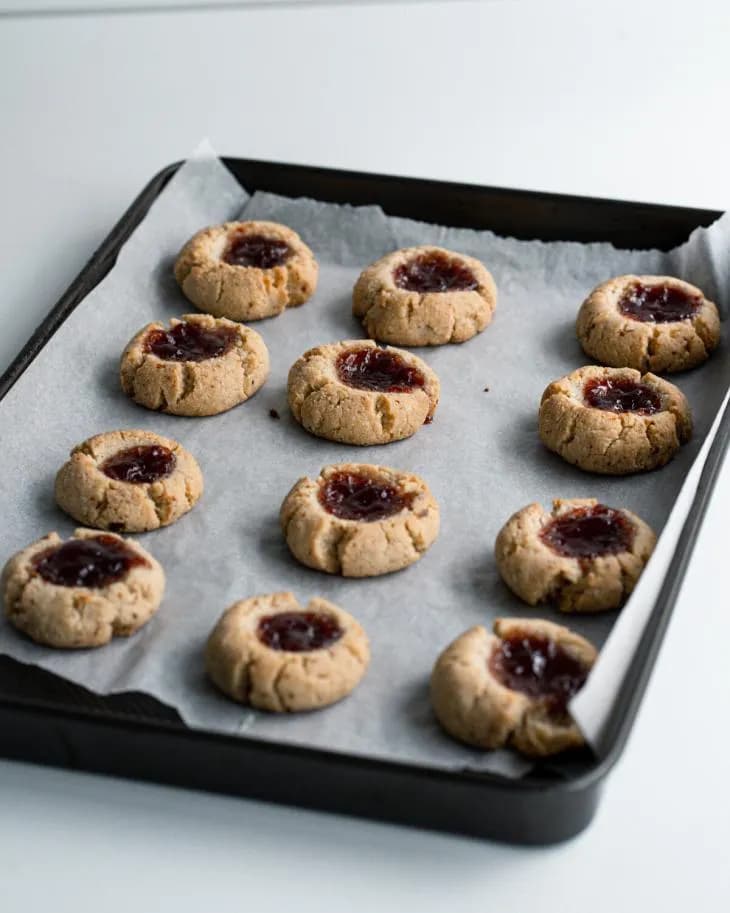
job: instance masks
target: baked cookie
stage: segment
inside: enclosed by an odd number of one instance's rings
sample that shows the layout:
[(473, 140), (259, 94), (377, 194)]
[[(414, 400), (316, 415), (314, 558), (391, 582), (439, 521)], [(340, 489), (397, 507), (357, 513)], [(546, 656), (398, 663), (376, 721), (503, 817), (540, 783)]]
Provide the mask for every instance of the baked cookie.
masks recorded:
[(464, 342), (483, 330), (491, 321), (496, 304), (496, 287), (492, 276), (477, 259), (434, 246), (422, 246), (398, 250), (373, 263), (362, 272), (353, 290), (353, 314), (361, 319), (370, 338), (397, 345), (422, 346)]
[(513, 618), (495, 620), (493, 635), (481, 626), (473, 627), (458, 637), (438, 658), (431, 675), (431, 700), (435, 715), (446, 732), (458, 740), (480, 748), (493, 749), (510, 746), (530, 756), (546, 756), (583, 745), (583, 737), (567, 710), (567, 703), (584, 684), (597, 656), (596, 650), (588, 641), (562, 626), (543, 620)]
[(553, 500), (552, 512), (545, 511), (540, 504), (533, 503), (516, 512), (501, 529), (496, 539), (495, 552), (497, 566), (504, 581), (515, 594), (532, 606), (545, 602), (556, 603), (563, 612), (595, 612), (620, 607), (633, 589), (655, 546), (657, 536), (645, 522), (628, 510), (610, 508), (593, 499)]
[(543, 394), (539, 411), (539, 435), (544, 444), (569, 462), (587, 471), (603, 474), (618, 475), (651, 470), (666, 464), (691, 437), (692, 426), (690, 410), (686, 398), (676, 386), (651, 374), (642, 375), (636, 369), (586, 366), (548, 385)]
[(234, 700), (260, 709), (279, 713), (312, 710), (333, 704), (351, 693), (365, 674), (370, 658), (367, 634), (351, 615), (327, 600), (313, 597), (303, 609), (291, 592), (257, 596), (237, 602), (225, 611), (210, 635), (206, 650), (207, 675), (220, 690)]
[(302, 478), (293, 487), (282, 504), (280, 518), (286, 541), (294, 557), (306, 566), (347, 577), (370, 577), (399, 570), (417, 561), (436, 539), (439, 527), (439, 507), (424, 481), (416, 475), (381, 466), (366, 464), (345, 463), (324, 467), (316, 479)]
[(181, 416), (205, 416), (221, 413), (247, 400), (261, 388), (269, 375), (269, 354), (263, 339), (255, 330), (228, 320), (204, 315), (185, 315), (180, 319), (171, 319), (169, 330), (159, 323), (149, 324), (134, 336), (123, 352), (120, 368), (120, 378), (123, 391), (137, 403), (147, 408)]
[(384, 444), (410, 437), (425, 423), (432, 420), (439, 399), (440, 385), (436, 374), (419, 358), (403, 350), (379, 346), (371, 340), (353, 340), (313, 348), (304, 353), (290, 369), (288, 380), (288, 400), (293, 416), (310, 433), (329, 440), (356, 445)]
[(107, 644), (114, 636), (129, 636), (145, 624), (157, 611), (163, 595), (165, 579), (161, 565), (136, 542), (112, 534), (77, 528), (72, 537), (64, 542), (54, 531), (20, 551), (7, 562), (0, 578), (0, 591), (3, 597), (6, 617), (18, 629), (40, 644), (64, 648), (92, 647)]
[(203, 229), (194, 235), (183, 248), (174, 266), (175, 277), (186, 297), (199, 309), (213, 315), (241, 321), (251, 321), (280, 314), (285, 308), (298, 306), (307, 301), (317, 288), (318, 265), (311, 250), (293, 230), (281, 224), (263, 221), (229, 222)]
[(638, 276), (628, 275), (614, 278), (598, 286), (583, 303), (578, 314), (576, 329), (578, 338), (585, 352), (603, 364), (659, 373), (685, 370), (702, 363), (717, 346), (720, 339), (720, 320), (717, 306), (706, 298), (698, 288), (677, 278), (661, 276)]
[(171, 524), (192, 508), (203, 492), (203, 476), (195, 458), (177, 442), (146, 431), (130, 430), (109, 432), (97, 435), (76, 446), (56, 476), (55, 493), (57, 504), (76, 520), (87, 526), (119, 532), (143, 532)]

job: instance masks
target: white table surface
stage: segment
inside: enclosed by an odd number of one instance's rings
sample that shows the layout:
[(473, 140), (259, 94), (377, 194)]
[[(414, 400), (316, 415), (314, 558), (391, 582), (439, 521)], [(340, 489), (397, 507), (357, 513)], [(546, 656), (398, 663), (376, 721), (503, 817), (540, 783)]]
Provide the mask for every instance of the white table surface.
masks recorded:
[[(0, 18), (0, 110), (2, 114), (0, 238), (3, 290), (0, 300), (0, 371), (6, 365), (145, 181), (164, 164), (185, 155), (203, 134), (225, 154), (717, 208), (730, 206), (727, 100), (730, 86), (730, 6), (720, 2), (589, 2), (494, 0), (484, 3), (453, 2), (286, 6), (226, 10)], [(359, 911), (547, 911), (601, 913), (619, 909), (726, 911), (730, 879), (730, 790), (727, 779), (730, 605), (720, 566), (726, 559), (730, 470), (725, 469), (633, 736), (590, 829), (566, 846), (526, 850), (233, 799), (0, 762), (0, 894), (2, 911), (154, 910)], [(699, 764), (697, 745), (711, 762)]]

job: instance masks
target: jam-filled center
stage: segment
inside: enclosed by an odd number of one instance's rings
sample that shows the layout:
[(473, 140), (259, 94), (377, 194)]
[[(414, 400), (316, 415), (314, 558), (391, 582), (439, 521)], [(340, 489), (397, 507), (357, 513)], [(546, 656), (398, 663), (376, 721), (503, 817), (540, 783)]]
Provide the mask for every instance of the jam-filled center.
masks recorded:
[(585, 558), (624, 552), (630, 550), (634, 536), (634, 528), (627, 520), (623, 513), (607, 506), (599, 504), (593, 506), (577, 508), (553, 519), (540, 533), (541, 540), (558, 554), (567, 557)]
[(280, 239), (255, 234), (237, 233), (232, 236), (223, 255), (223, 260), (230, 265), (263, 269), (270, 269), (286, 262), (292, 254), (292, 250), (287, 242)]
[(326, 613), (302, 612), (284, 612), (265, 617), (260, 620), (257, 631), (258, 638), (271, 649), (292, 652), (302, 652), (326, 648), (341, 638), (344, 633), (336, 618)]
[(394, 283), (398, 288), (423, 293), (473, 290), (478, 287), (478, 281), (472, 271), (462, 261), (438, 251), (433, 251), (417, 255), (396, 268), (393, 274)]
[(635, 320), (643, 322), (662, 323), (684, 320), (693, 316), (701, 306), (702, 298), (695, 294), (690, 294), (679, 287), (667, 285), (647, 285), (638, 283), (628, 288), (620, 300), (618, 306), (621, 313)]
[(101, 535), (90, 539), (72, 539), (58, 546), (54, 546), (36, 555), (32, 560), (32, 564), (41, 577), (49, 583), (62, 586), (98, 588), (106, 586), (121, 579), (133, 567), (147, 564), (146, 560), (128, 547), (125, 543), (112, 536)]
[(554, 712), (564, 712), (569, 699), (579, 691), (587, 679), (588, 671), (585, 665), (571, 655), (554, 641), (548, 637), (532, 635), (525, 632), (514, 634), (500, 642), (493, 652), (489, 662), (490, 670), (500, 683), (508, 688), (525, 694), (534, 699), (544, 699)]
[(658, 393), (647, 385), (627, 379), (596, 378), (587, 382), (584, 388), (584, 397), (589, 406), (602, 410), (618, 413), (631, 412), (646, 415), (651, 415), (661, 410), (661, 399)]
[(145, 351), (165, 360), (178, 362), (187, 361), (197, 362), (222, 356), (232, 349), (236, 338), (236, 330), (231, 327), (223, 327), (207, 328), (197, 323), (180, 322), (168, 330), (160, 329), (152, 330), (148, 335), (145, 342)]
[(169, 448), (159, 445), (141, 445), (124, 449), (111, 456), (101, 466), (101, 471), (111, 479), (132, 483), (152, 483), (168, 476), (174, 470), (176, 463), (176, 456)]
[(412, 503), (413, 495), (402, 491), (395, 485), (368, 475), (344, 471), (333, 474), (321, 485), (319, 494), (320, 502), (327, 511), (340, 519), (364, 521), (368, 522), (377, 521), (398, 513)]
[(336, 364), (337, 373), (342, 382), (351, 387), (373, 391), (397, 393), (409, 392), (416, 388), (423, 388), (426, 379), (418, 369), (408, 365), (399, 354), (382, 349), (369, 347), (365, 348), (347, 350), (339, 355)]

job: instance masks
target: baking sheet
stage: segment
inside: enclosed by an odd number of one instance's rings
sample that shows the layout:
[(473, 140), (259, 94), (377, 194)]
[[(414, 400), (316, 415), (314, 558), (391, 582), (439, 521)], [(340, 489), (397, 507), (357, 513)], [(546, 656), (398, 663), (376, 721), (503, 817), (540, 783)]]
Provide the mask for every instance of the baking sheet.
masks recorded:
[[(158, 615), (134, 637), (97, 650), (61, 652), (35, 645), (4, 623), (0, 628), (0, 652), (59, 674), (98, 693), (142, 690), (175, 707), (189, 726), (439, 767), (488, 769), (518, 776), (530, 765), (509, 752), (480, 753), (443, 736), (431, 715), (426, 684), (439, 650), (465, 629), (500, 615), (543, 616), (566, 623), (601, 646), (618, 614), (579, 618), (524, 606), (502, 585), (491, 553), (496, 532), (512, 512), (535, 499), (547, 505), (553, 497), (596, 497), (612, 505), (630, 507), (660, 531), (698, 453), (730, 381), (730, 364), (723, 346), (703, 368), (674, 378), (693, 406), (696, 435), (669, 466), (651, 474), (609, 479), (582, 473), (543, 449), (536, 435), (537, 405), (546, 383), (587, 362), (574, 337), (575, 312), (588, 291), (607, 277), (629, 272), (677, 274), (699, 285), (728, 313), (730, 226), (727, 216), (674, 252), (620, 251), (604, 244), (523, 242), (469, 230), (443, 228), (385, 216), (378, 207), (350, 207), (244, 192), (206, 145), (180, 169), (122, 251), (114, 269), (67, 320), (0, 404), (4, 462), (0, 479), (2, 560), (51, 529), (67, 535), (75, 525), (53, 505), (53, 477), (73, 445), (96, 433), (119, 428), (144, 428), (178, 439), (199, 459), (207, 486), (200, 504), (175, 526), (138, 537), (167, 570), (167, 591)], [(351, 312), (351, 288), (363, 266), (396, 247), (432, 242), (481, 258), (494, 275), (500, 293), (495, 319), (487, 330), (464, 345), (417, 350), (442, 378), (442, 399), (434, 422), (409, 440), (381, 447), (355, 448), (313, 438), (292, 421), (286, 405), (286, 376), (291, 363), (310, 346), (363, 335)], [(134, 406), (120, 391), (117, 372), (120, 353), (130, 337), (145, 323), (192, 311), (172, 278), (172, 263), (183, 242), (200, 227), (240, 216), (282, 221), (301, 233), (320, 261), (320, 283), (315, 297), (303, 307), (254, 325), (269, 346), (273, 370), (267, 384), (251, 401), (225, 414), (200, 420), (166, 416)], [(334, 707), (306, 715), (276, 717), (251, 711), (220, 697), (203, 677), (202, 652), (206, 637), (223, 609), (238, 598), (291, 588), (301, 601), (320, 594), (358, 616), (370, 635), (373, 657), (367, 676), (351, 697)], [(441, 504), (442, 524), (440, 538), (419, 563), (401, 572), (370, 580), (344, 580), (301, 567), (290, 556), (278, 526), (278, 509), (293, 482), (327, 464), (347, 460), (382, 463), (422, 474)], [(625, 659), (640, 628), (648, 599), (630, 601), (621, 614), (624, 647), (605, 670), (599, 667), (581, 696), (580, 720), (593, 738), (616, 683), (615, 667)]]

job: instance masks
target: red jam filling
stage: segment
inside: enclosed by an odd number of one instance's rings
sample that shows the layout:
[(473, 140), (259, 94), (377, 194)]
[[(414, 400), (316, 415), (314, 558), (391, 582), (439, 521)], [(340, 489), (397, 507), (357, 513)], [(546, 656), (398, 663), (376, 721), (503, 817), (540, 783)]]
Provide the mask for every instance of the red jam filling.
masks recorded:
[(566, 557), (585, 558), (624, 552), (630, 550), (634, 536), (634, 528), (627, 520), (623, 513), (607, 506), (599, 504), (593, 506), (577, 508), (553, 519), (540, 533), (541, 540), (555, 552)]
[(398, 354), (379, 348), (349, 349), (337, 357), (336, 367), (339, 378), (343, 383), (351, 387), (372, 391), (396, 393), (409, 392), (416, 388), (423, 388), (425, 379), (420, 371), (408, 365)]
[(587, 382), (584, 388), (584, 397), (589, 406), (602, 410), (618, 413), (632, 412), (647, 415), (653, 414), (661, 410), (661, 399), (656, 391), (644, 384), (627, 379), (596, 378)]
[(147, 336), (143, 349), (163, 360), (179, 362), (187, 361), (198, 362), (222, 356), (232, 349), (237, 335), (235, 329), (228, 327), (207, 328), (196, 323), (181, 322), (168, 330), (160, 329), (152, 330)]
[(422, 293), (474, 290), (478, 287), (478, 282), (472, 271), (462, 262), (439, 251), (435, 251), (417, 255), (395, 269), (393, 275), (394, 284), (399, 288)]
[(628, 289), (620, 300), (618, 306), (621, 313), (635, 320), (643, 322), (664, 323), (683, 320), (692, 317), (701, 306), (702, 298), (695, 294), (689, 294), (681, 288), (667, 285), (646, 285), (638, 283)]
[(367, 475), (343, 471), (332, 474), (320, 487), (319, 498), (322, 505), (328, 512), (341, 519), (371, 522), (380, 520), (398, 513), (411, 504), (414, 494), (402, 492), (397, 486)]
[(107, 459), (101, 466), (101, 471), (111, 479), (132, 483), (152, 483), (166, 477), (174, 470), (176, 463), (176, 458), (173, 452), (164, 446), (154, 445), (144, 445), (131, 447), (120, 451)]
[(223, 255), (223, 260), (230, 265), (263, 269), (270, 269), (286, 262), (293, 253), (291, 248), (285, 241), (260, 235), (241, 233), (232, 237)]
[(559, 713), (565, 712), (568, 701), (579, 691), (586, 681), (589, 672), (586, 666), (567, 652), (554, 641), (546, 637), (520, 632), (502, 640), (493, 652), (489, 661), (490, 670), (500, 683), (509, 689), (523, 693), (534, 699), (544, 699), (552, 711)]
[(61, 586), (76, 587), (101, 588), (119, 580), (133, 567), (147, 564), (146, 560), (126, 546), (126, 544), (113, 536), (100, 535), (90, 539), (72, 539), (58, 546), (54, 546), (36, 555), (32, 560), (33, 566), (43, 579), (49, 583)]
[(258, 639), (271, 649), (290, 652), (302, 652), (326, 648), (341, 638), (344, 632), (335, 618), (327, 613), (299, 612), (286, 612), (265, 617), (260, 620), (257, 631)]

